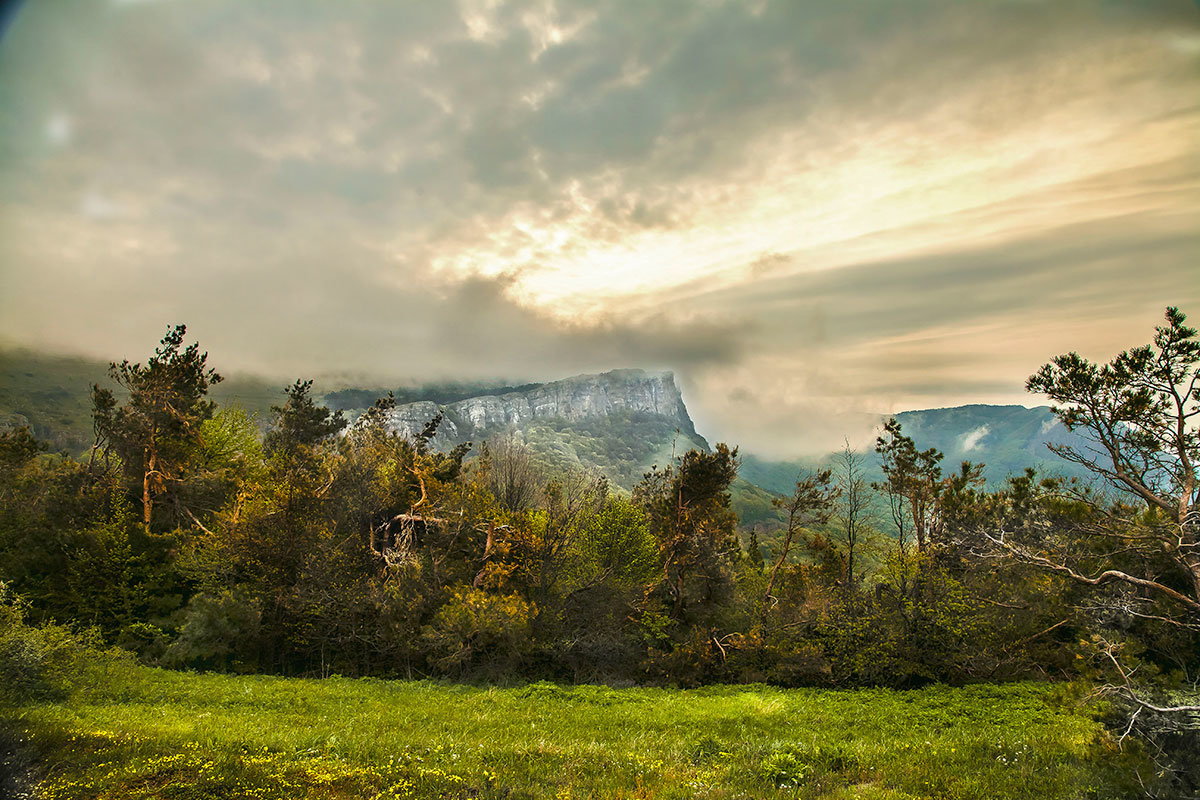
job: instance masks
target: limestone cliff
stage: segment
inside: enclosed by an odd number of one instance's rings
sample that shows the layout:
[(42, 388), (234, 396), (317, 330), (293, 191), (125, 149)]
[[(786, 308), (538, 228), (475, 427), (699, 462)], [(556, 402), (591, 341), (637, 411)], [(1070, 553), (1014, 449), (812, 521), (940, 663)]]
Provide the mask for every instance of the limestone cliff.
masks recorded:
[[(492, 432), (520, 427), (534, 421), (560, 419), (572, 422), (606, 416), (618, 411), (640, 412), (670, 418), (683, 433), (694, 435), (695, 429), (671, 372), (648, 372), (632, 368), (593, 375), (582, 375), (539, 385), (529, 390), (469, 398), (441, 407), (445, 417), (434, 444), (444, 445), (477, 438)], [(407, 436), (415, 435), (440, 409), (434, 402), (422, 401), (399, 406), (391, 412), (389, 423), (393, 430)]]

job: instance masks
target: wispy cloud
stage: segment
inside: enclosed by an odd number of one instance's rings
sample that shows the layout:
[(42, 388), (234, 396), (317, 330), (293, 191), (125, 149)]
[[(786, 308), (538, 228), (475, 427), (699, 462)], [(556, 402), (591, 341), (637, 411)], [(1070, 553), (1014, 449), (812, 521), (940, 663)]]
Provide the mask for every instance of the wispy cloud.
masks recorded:
[(977, 448), (980, 442), (987, 436), (990, 431), (989, 426), (983, 425), (965, 434), (960, 437), (960, 448), (963, 453), (969, 452)]

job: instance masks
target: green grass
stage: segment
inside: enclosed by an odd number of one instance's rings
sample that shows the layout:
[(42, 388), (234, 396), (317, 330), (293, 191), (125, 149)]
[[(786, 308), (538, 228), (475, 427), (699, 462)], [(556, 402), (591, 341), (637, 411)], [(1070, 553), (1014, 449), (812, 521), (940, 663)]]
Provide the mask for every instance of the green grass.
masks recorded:
[(1086, 713), (1056, 699), (1062, 690), (1035, 684), (893, 691), (784, 690), (760, 686), (716, 687), (692, 691), (536, 684), (515, 688), (483, 688), (432, 683), (342, 679), (314, 680), (188, 674), (120, 665), (68, 701), (26, 706), (7, 712), (7, 723), (43, 765), (45, 798), (573, 798), (990, 798), (1068, 798), (1121, 796), (1107, 781), (1120, 775), (1124, 757), (1105, 744), (1099, 725)]

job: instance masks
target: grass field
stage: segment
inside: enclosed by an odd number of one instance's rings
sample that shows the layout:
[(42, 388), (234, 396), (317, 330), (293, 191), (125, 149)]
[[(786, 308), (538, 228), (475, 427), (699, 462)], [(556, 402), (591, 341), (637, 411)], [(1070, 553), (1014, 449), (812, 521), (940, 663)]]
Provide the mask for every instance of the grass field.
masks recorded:
[(40, 795), (48, 798), (747, 798), (1034, 798), (1043, 799), (1126, 796), (1116, 784), (1128, 766), (1087, 713), (1060, 699), (1061, 689), (1033, 684), (893, 691), (784, 690), (759, 686), (718, 687), (691, 691), (535, 684), (516, 688), (483, 688), (430, 683), (340, 679), (313, 680), (188, 674), (120, 665), (92, 677), (89, 688), (60, 703), (29, 705), (5, 711), (6, 723), (36, 759)]

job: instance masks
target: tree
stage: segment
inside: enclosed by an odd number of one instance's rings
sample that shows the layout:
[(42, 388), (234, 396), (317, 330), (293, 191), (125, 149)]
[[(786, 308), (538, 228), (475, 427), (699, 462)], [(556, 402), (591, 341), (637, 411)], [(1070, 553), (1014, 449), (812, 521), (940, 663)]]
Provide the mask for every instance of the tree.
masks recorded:
[(498, 435), (483, 444), (481, 456), (488, 464), (489, 485), (501, 507), (514, 514), (529, 510), (535, 505), (542, 481), (538, 469), (528, 448), (511, 433)]
[[(603, 477), (582, 471), (567, 471), (560, 478), (549, 481), (540, 488), (537, 506), (515, 514), (500, 503), (501, 519), (508, 521), (500, 526), (505, 531), (503, 547), (492, 554), (493, 576), (499, 578), (501, 572), (536, 604), (535, 621), (539, 634), (545, 619), (549, 616), (569, 584), (571, 560), (579, 555), (578, 544), (596, 516), (608, 500), (608, 483)], [(486, 583), (486, 576), (480, 576), (480, 583)]]
[(834, 485), (837, 491), (834, 515), (836, 519), (839, 535), (846, 552), (846, 591), (848, 595), (853, 595), (861, 576), (856, 570), (856, 564), (862, 557), (864, 548), (869, 546), (874, 531), (871, 525), (870, 504), (870, 485), (865, 476), (864, 457), (852, 450), (846, 440), (843, 450), (834, 457)]
[(724, 568), (730, 554), (737, 551), (738, 545), (734, 532), (737, 519), (730, 507), (729, 489), (737, 474), (738, 464), (737, 449), (720, 442), (712, 453), (693, 450), (685, 453), (674, 466), (648, 473), (634, 490), (634, 500), (646, 511), (651, 531), (659, 542), (663, 568), (661, 584), (669, 599), (672, 619), (680, 623), (691, 603), (703, 606), (713, 601), (716, 590), (726, 576)]
[[(241, 425), (234, 424), (226, 434), (212, 427), (227, 415), (226, 408), (206, 424), (205, 451), (229, 438), (233, 453), (251, 457), (252, 467), (243, 470), (236, 495), (190, 545), (183, 564), (201, 589), (184, 614), (183, 643), (167, 652), (170, 659), (197, 664), (223, 663), (226, 654), (219, 649), (205, 655), (206, 631), (226, 631), (224, 618), (253, 619), (257, 633), (245, 639), (238, 661), (249, 659), (248, 641), (262, 648), (257, 661), (265, 669), (328, 669), (331, 641), (341, 644), (339, 668), (350, 672), (360, 651), (347, 631), (360, 622), (366, 604), (363, 583), (375, 565), (369, 549), (371, 513), (379, 495), (394, 494), (394, 483), (386, 483), (380, 466), (397, 452), (360, 432), (338, 439), (337, 435), (346, 426), (343, 418), (311, 400), (311, 381), (297, 381), (285, 390), (287, 402), (273, 408), (274, 418), (264, 441), (267, 458), (242, 441)], [(238, 601), (213, 600), (232, 590)], [(242, 615), (239, 604), (254, 608), (253, 616)]]
[(923, 551), (937, 527), (937, 502), (941, 481), (941, 470), (939, 463), (944, 455), (934, 447), (920, 452), (911, 438), (902, 434), (900, 424), (894, 417), (885, 423), (883, 436), (877, 437), (875, 449), (881, 459), (885, 482), (873, 484), (874, 488), (885, 492), (889, 500), (902, 549), (905, 545), (907, 523), (911, 523), (916, 538), (918, 551)]
[(310, 447), (322, 442), (339, 433), (348, 425), (341, 410), (334, 412), (327, 408), (316, 404), (311, 395), (313, 380), (298, 380), (284, 391), (288, 398), (283, 406), (272, 406), (271, 410), (275, 415), (274, 425), (264, 439), (264, 449), (268, 456), (278, 452), (290, 453), (301, 447)]
[[(1200, 459), (1200, 431), (1195, 420), (1200, 413), (1200, 346), (1196, 329), (1183, 325), (1187, 317), (1173, 306), (1165, 312), (1166, 325), (1157, 327), (1153, 343), (1122, 352), (1107, 365), (1096, 365), (1074, 352), (1059, 356), (1043, 366), (1027, 381), (1026, 390), (1047, 395), (1057, 404), (1051, 408), (1069, 430), (1082, 431), (1092, 444), (1082, 448), (1054, 444), (1048, 445), (1056, 454), (1091, 471), (1117, 490), (1137, 497), (1147, 509), (1139, 546), (1161, 550), (1177, 568), (1186, 584), (1174, 587), (1170, 578), (1157, 579), (1109, 569), (1093, 577), (1067, 571), (1072, 578), (1093, 584), (1122, 581), (1172, 599), (1200, 622), (1200, 481), (1196, 472)], [(1109, 530), (1100, 536), (1123, 541), (1129, 538), (1122, 530)]]
[(1177, 308), (1169, 307), (1150, 344), (1121, 352), (1107, 364), (1096, 364), (1074, 352), (1056, 357), (1027, 379), (1027, 390), (1047, 395), (1054, 402), (1053, 411), (1068, 429), (1078, 432), (1088, 443), (1080, 446), (1049, 445), (1058, 455), (1093, 472), (1115, 495), (1072, 484), (1042, 486), (1042, 498), (1019, 525), (986, 528), (984, 540), (994, 551), (1090, 588), (1093, 601), (1084, 610), (1094, 631), (1084, 643), (1092, 652), (1094, 663), (1111, 681), (1100, 690), (1118, 697), (1124, 705), (1123, 736), (1140, 731), (1166, 776), (1171, 773), (1188, 797), (1200, 784), (1194, 755), (1200, 728), (1200, 699), (1194, 695), (1200, 676), (1200, 485), (1197, 478), (1200, 444), (1197, 419), (1200, 414), (1200, 340)]
[(781, 551), (771, 571), (763, 598), (763, 610), (765, 614), (773, 597), (772, 593), (779, 571), (785, 564), (795, 537), (807, 526), (826, 524), (832, 513), (832, 505), (838, 494), (838, 489), (830, 487), (832, 471), (824, 470), (817, 473), (804, 476), (797, 480), (793, 495), (789, 498), (776, 498), (775, 505), (787, 511), (787, 519)]
[(124, 361), (110, 364), (110, 377), (130, 395), (125, 405), (117, 406), (112, 391), (93, 385), (93, 413), (98, 437), (111, 444), (120, 456), (127, 475), (141, 486), (142, 525), (149, 532), (155, 500), (174, 489), (184, 477), (189, 462), (201, 439), (201, 424), (212, 416), (216, 404), (205, 399), (209, 388), (223, 378), (206, 365), (207, 353), (200, 352), (197, 342), (183, 348), (186, 327), (180, 324), (169, 330), (146, 365)]

